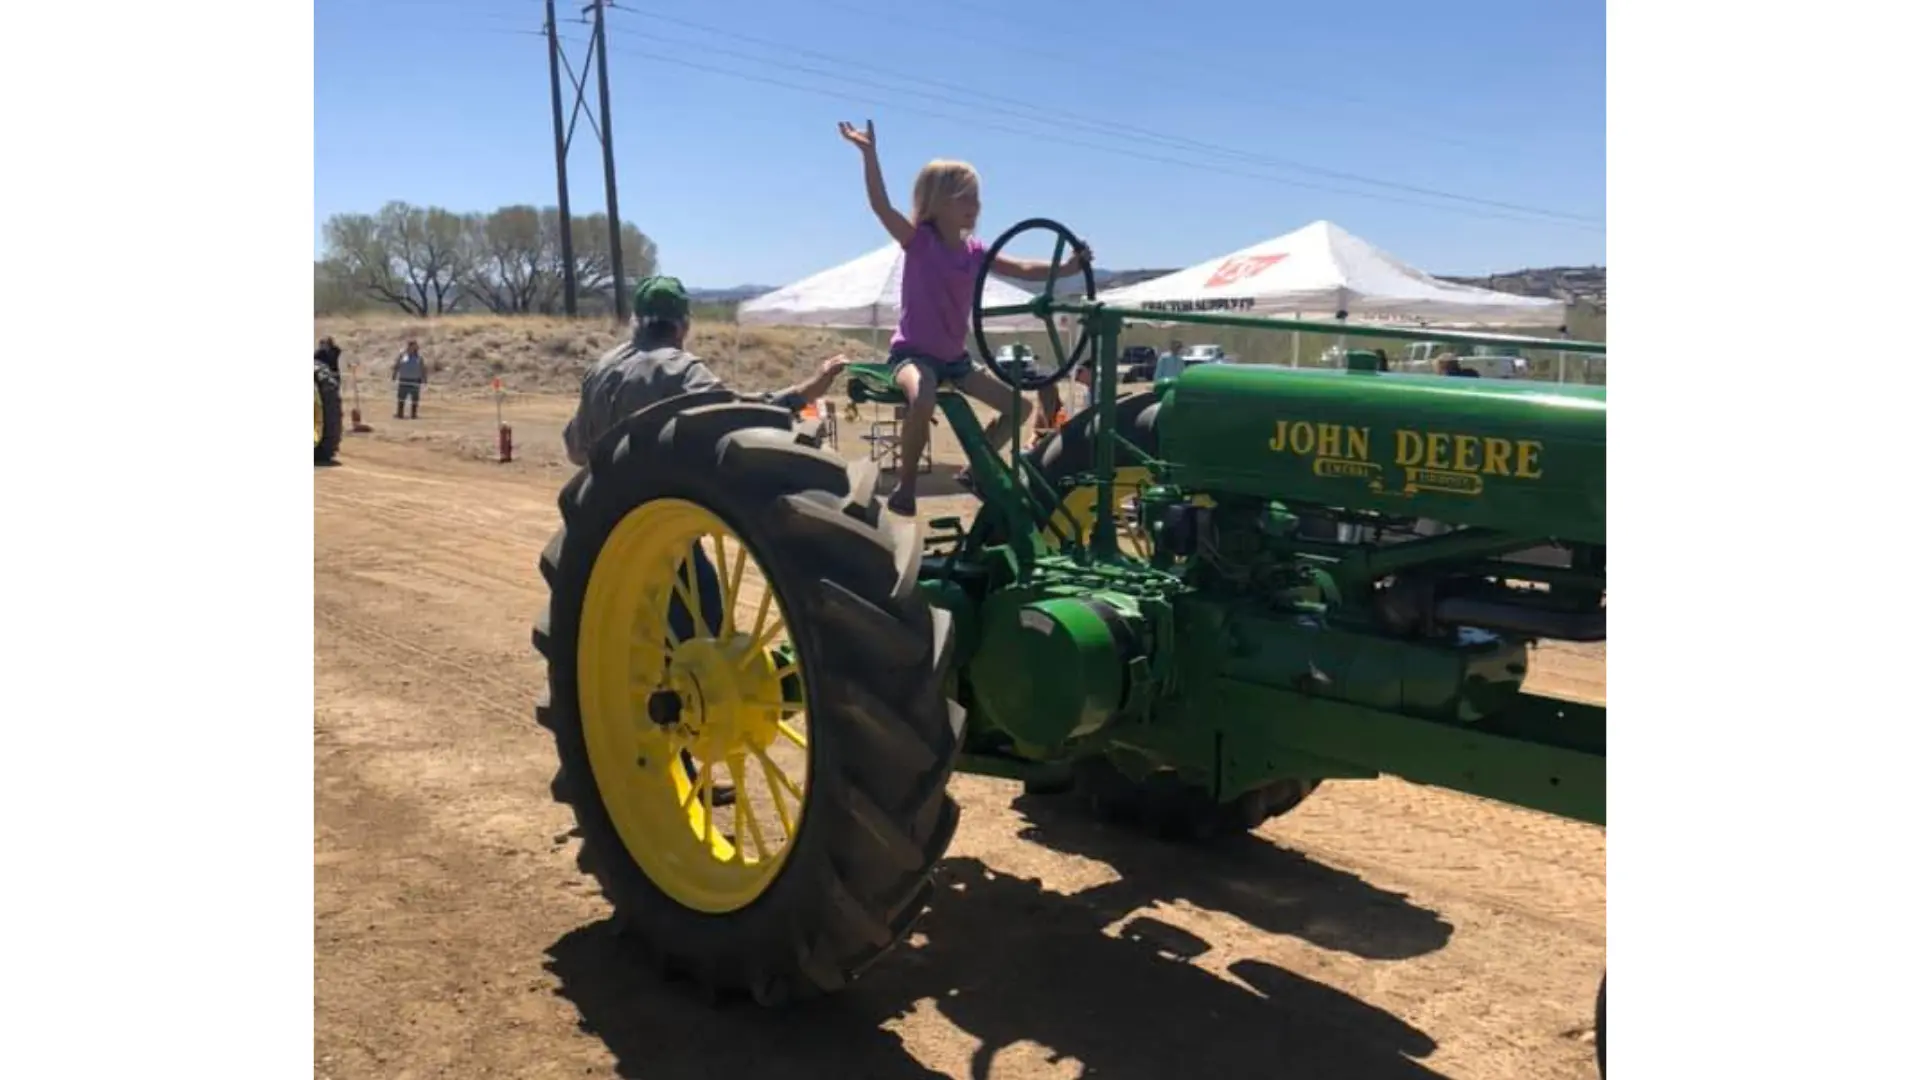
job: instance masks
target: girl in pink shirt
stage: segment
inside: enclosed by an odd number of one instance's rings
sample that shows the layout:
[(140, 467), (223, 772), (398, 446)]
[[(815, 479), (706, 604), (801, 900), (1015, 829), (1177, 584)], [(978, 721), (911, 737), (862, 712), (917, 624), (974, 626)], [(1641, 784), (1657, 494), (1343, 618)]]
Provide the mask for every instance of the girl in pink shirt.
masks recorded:
[[(980, 208), (978, 174), (964, 162), (936, 160), (922, 168), (914, 184), (911, 221), (890, 205), (878, 162), (872, 121), (863, 132), (842, 121), (839, 133), (862, 151), (869, 206), (904, 252), (899, 325), (891, 341), (889, 362), (909, 402), (900, 441), (901, 456), (896, 485), (886, 505), (895, 514), (911, 517), (916, 513), (917, 465), (922, 458), (940, 384), (949, 383), (1001, 414), (985, 430), (996, 452), (1017, 432), (1028, 408), (1022, 397), (969, 355), (967, 348), (973, 289), (987, 247), (973, 234)], [(1005, 277), (1045, 281), (1051, 268), (1048, 261), (996, 257), (992, 271)], [(1093, 257), (1088, 249), (1070, 255), (1060, 273), (1074, 273)], [(968, 479), (964, 470), (955, 478), (965, 486)]]

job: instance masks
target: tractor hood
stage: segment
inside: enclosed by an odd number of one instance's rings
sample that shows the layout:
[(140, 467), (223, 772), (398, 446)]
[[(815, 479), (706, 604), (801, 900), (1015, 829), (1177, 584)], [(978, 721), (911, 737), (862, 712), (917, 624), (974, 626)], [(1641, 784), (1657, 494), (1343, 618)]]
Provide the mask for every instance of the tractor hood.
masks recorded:
[(1239, 364), (1208, 364), (1189, 367), (1166, 388), (1156, 424), (1160, 456), (1170, 463), (1173, 482), (1187, 489), (1421, 518), (1599, 545), (1605, 545), (1605, 388), (1528, 382)]

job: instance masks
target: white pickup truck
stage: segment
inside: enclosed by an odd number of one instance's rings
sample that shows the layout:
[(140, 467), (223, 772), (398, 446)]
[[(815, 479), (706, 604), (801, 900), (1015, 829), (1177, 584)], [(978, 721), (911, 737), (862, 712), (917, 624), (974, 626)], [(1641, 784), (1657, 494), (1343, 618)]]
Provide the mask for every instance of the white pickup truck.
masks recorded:
[(1413, 373), (1434, 373), (1440, 356), (1453, 353), (1461, 368), (1476, 372), (1481, 378), (1522, 379), (1529, 377), (1529, 362), (1524, 356), (1498, 352), (1491, 346), (1472, 346), (1469, 352), (1456, 352), (1458, 347), (1436, 342), (1418, 342), (1409, 346), (1404, 357), (1394, 366), (1397, 370)]

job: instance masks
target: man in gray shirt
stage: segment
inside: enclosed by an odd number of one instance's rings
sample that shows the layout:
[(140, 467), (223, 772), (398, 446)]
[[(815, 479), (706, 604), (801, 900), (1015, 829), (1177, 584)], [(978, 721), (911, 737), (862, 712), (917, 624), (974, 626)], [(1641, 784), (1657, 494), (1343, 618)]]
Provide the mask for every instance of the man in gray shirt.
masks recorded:
[[(652, 404), (682, 394), (728, 389), (700, 359), (683, 350), (690, 324), (691, 302), (678, 278), (657, 276), (641, 280), (633, 296), (634, 332), (630, 340), (604, 354), (584, 375), (578, 408), (563, 432), (568, 459), (577, 466), (585, 466), (595, 443), (628, 416)], [(719, 636), (724, 604), (717, 572), (698, 544), (680, 569), (681, 580), (694, 587), (709, 636)], [(738, 393), (741, 398), (782, 406), (794, 412), (825, 392), (851, 359), (840, 354), (826, 360), (813, 378), (780, 391), (769, 393)], [(669, 605), (668, 622), (672, 634), (680, 641), (694, 636), (693, 619), (676, 592)], [(729, 805), (736, 799), (732, 785), (715, 780), (711, 797), (713, 807)], [(698, 785), (700, 770), (685, 750), (681, 760), (692, 782)]]
[[(417, 418), (421, 388), (427, 380), (427, 371), (425, 363), (418, 351), (417, 341), (409, 340), (405, 350), (395, 362), (392, 379), (397, 383), (396, 418)], [(411, 403), (411, 417), (402, 416)]]
[[(605, 354), (585, 373), (577, 412), (565, 428), (564, 437), (568, 458), (577, 466), (586, 465), (593, 443), (627, 416), (657, 402), (679, 394), (728, 389), (699, 358), (683, 350), (690, 327), (690, 300), (678, 278), (655, 276), (640, 281), (633, 298), (634, 328), (633, 338)], [(825, 392), (851, 360), (842, 354), (827, 359), (813, 378), (775, 393), (736, 392), (743, 398), (783, 406), (795, 412)]]

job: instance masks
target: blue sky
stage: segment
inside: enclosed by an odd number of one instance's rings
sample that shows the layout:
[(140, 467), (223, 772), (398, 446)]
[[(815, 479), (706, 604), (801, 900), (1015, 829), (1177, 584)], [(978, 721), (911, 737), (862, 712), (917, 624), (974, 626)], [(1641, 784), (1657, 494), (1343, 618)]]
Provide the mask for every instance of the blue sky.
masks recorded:
[[(1532, 265), (1605, 263), (1605, 12), (1602, 0), (1400, 0), (1335, 4), (1239, 0), (1184, 5), (1115, 0), (1097, 6), (1040, 0), (705, 0), (698, 4), (624, 0), (606, 16), (620, 211), (658, 242), (663, 270), (701, 287), (785, 283), (872, 249), (886, 238), (864, 203), (857, 151), (836, 136), (836, 121), (874, 119), (890, 193), (904, 207), (916, 169), (933, 156), (966, 158), (983, 173), (981, 232), (989, 239), (1024, 216), (1054, 217), (1090, 240), (1105, 268), (1180, 267), (1326, 218), (1433, 273), (1478, 273)], [(390, 198), (463, 210), (556, 202), (548, 73), (540, 0), (316, 0), (315, 233), (332, 213), (374, 210)], [(571, 207), (579, 214), (606, 207), (598, 147), (583, 117), (569, 159)], [(588, 56), (578, 0), (556, 6), (575, 71)]]

